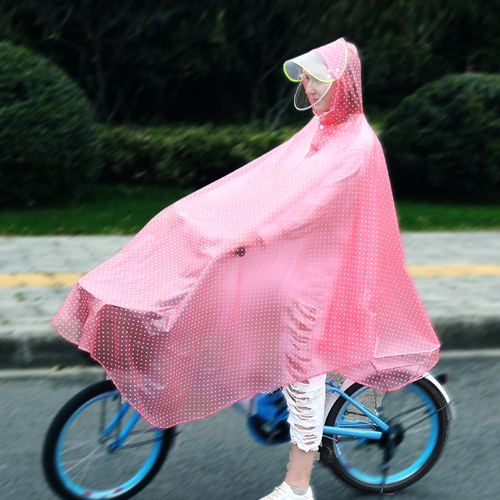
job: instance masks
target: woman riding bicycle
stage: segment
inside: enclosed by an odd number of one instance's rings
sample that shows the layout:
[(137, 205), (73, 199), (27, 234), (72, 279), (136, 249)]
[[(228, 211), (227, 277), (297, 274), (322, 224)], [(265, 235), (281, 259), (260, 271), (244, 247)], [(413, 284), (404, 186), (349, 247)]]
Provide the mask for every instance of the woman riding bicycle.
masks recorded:
[(341, 39), (286, 62), (284, 67), (287, 77), (298, 84), (294, 102), (298, 110), (313, 109), (313, 119), (289, 141), (231, 174), (182, 199), (158, 214), (122, 251), (78, 281), (53, 321), (62, 336), (79, 345), (101, 363), (125, 398), (152, 424), (162, 428), (205, 417), (252, 394), (283, 386), (289, 407), (292, 445), (290, 462), (285, 482), (266, 498), (312, 499), (309, 481), (315, 452), (320, 442), (323, 417), (325, 374), (335, 370), (356, 381), (381, 390), (395, 390), (418, 378), (436, 363), (440, 346), (405, 268), (403, 251), (382, 149), (362, 110), (360, 61), (355, 46)]

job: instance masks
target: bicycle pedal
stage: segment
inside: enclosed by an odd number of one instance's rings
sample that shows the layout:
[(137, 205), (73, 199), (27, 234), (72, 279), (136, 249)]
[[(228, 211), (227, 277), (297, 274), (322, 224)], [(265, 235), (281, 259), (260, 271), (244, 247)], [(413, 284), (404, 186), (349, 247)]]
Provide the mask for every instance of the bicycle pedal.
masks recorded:
[(323, 465), (327, 467), (331, 466), (333, 462), (334, 452), (333, 448), (331, 448), (327, 446), (320, 446), (319, 452), (320, 456), (320, 461)]

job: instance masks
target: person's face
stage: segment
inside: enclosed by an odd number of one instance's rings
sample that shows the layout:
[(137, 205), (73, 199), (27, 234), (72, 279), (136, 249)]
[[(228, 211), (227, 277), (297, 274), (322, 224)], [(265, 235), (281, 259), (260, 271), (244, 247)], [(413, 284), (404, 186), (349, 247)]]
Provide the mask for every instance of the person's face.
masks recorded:
[[(321, 82), (304, 71), (303, 82), (307, 94), (312, 104), (315, 111), (320, 112), (325, 112), (329, 110), (335, 84), (334, 82), (330, 83)], [(324, 98), (320, 98), (324, 95)]]

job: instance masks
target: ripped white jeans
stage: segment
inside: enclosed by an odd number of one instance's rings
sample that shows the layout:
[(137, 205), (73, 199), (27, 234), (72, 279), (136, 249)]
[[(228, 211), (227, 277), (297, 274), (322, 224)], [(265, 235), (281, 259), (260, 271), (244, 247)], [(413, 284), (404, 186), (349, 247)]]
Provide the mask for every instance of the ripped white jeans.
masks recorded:
[(288, 405), (291, 443), (297, 445), (300, 450), (308, 452), (317, 450), (321, 441), (324, 421), (325, 391), (325, 386), (326, 374), (324, 374), (304, 381), (295, 383), (282, 388)]

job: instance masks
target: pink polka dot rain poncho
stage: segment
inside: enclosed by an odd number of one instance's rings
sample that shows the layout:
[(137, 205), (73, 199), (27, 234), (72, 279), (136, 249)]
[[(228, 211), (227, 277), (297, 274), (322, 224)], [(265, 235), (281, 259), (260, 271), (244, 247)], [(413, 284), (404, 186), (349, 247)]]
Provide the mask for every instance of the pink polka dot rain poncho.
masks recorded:
[(380, 390), (396, 390), (429, 370), (438, 360), (439, 343), (405, 268), (403, 250), (382, 148), (362, 111), (360, 63), (355, 46), (341, 39), (313, 51), (323, 59), (335, 83), (329, 112), (316, 113), (308, 124), (287, 142), (241, 168), (169, 206), (149, 222), (119, 253), (86, 275), (76, 284), (54, 318), (54, 326), (64, 338), (77, 344), (101, 364), (128, 401), (153, 425), (167, 427), (204, 417), (252, 394), (333, 371)]

